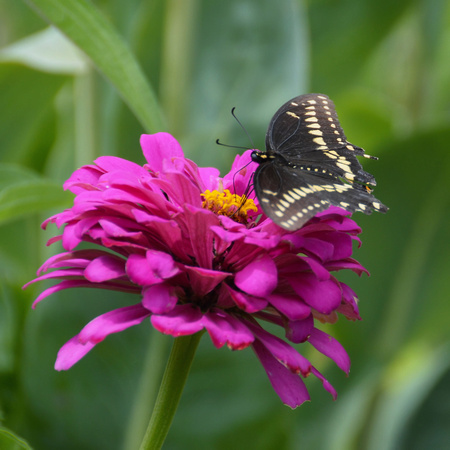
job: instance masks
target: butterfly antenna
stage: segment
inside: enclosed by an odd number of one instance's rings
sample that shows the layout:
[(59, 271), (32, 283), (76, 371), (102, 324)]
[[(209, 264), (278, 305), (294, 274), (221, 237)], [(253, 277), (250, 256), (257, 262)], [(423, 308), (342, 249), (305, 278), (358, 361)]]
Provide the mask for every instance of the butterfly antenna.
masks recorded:
[(240, 126), (245, 133), (249, 140), (252, 146), (252, 149), (256, 148), (255, 147), (255, 145), (251, 137), (246, 129), (238, 118), (235, 112), (236, 107), (233, 107), (231, 111), (231, 113), (234, 118)]
[(222, 143), (219, 139), (216, 139), (216, 144), (222, 146), (230, 148), (233, 148), (247, 150), (247, 147), (241, 146), (236, 146)]

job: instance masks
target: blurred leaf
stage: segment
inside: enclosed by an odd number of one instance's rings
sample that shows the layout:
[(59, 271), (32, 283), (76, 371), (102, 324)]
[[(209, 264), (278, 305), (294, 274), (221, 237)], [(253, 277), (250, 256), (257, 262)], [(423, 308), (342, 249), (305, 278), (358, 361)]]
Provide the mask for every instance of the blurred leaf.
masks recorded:
[(53, 27), (49, 28), (29, 36), (6, 47), (0, 50), (0, 62), (11, 62), (22, 63), (29, 67), (46, 72), (72, 75), (84, 73), (87, 69), (87, 62), (84, 56), (63, 34)]
[(111, 25), (91, 3), (85, 0), (66, 0), (62, 2), (58, 0), (26, 0), (32, 5), (49, 21), (55, 25), (89, 56), (95, 65), (113, 84), (144, 127), (149, 132), (162, 131), (164, 127), (162, 117), (158, 107), (156, 98), (147, 81), (139, 65), (124, 42)]
[(3, 450), (21, 450), (19, 449), (28, 450), (32, 450), (32, 448), (22, 439), (10, 431), (4, 428), (0, 428), (0, 448)]
[(94, 289), (72, 289), (56, 295), (41, 303), (29, 316), (24, 331), (24, 347), (18, 377), (22, 394), (27, 400), (26, 410), (12, 399), (10, 405), (20, 417), (20, 422), (14, 426), (38, 449), (92, 450), (121, 449), (124, 430), (142, 368), (145, 351), (150, 339), (150, 323), (146, 320), (140, 325), (110, 336), (97, 346), (77, 364), (68, 371), (56, 372), (53, 367), (59, 348), (93, 318), (107, 311), (135, 303), (139, 297), (115, 292), (100, 292)]
[(5, 188), (15, 183), (19, 180), (22, 182), (25, 181), (30, 181), (39, 179), (39, 175), (35, 172), (19, 165), (3, 163), (4, 164), (0, 164), (0, 191)]
[(43, 210), (55, 207), (64, 207), (69, 206), (73, 197), (71, 193), (63, 191), (60, 185), (54, 182), (38, 178), (36, 178), (27, 171), (11, 165), (0, 165), (0, 175), (6, 174), (0, 184), (0, 223), (16, 219)]
[(354, 84), (359, 78), (360, 70), (371, 56), (374, 49), (380, 43), (415, 2), (415, 0), (401, 0), (394, 2), (387, 0), (372, 1), (366, 0), (356, 2), (352, 0), (335, 1), (329, 0), (311, 2), (309, 10), (311, 33), (314, 37), (312, 41), (311, 58), (314, 75), (312, 79), (312, 90), (327, 93), (333, 97), (335, 93)]
[(38, 170), (42, 165), (53, 139), (51, 125), (49, 129), (48, 121), (51, 116), (53, 104), (55, 97), (68, 78), (60, 75), (48, 75), (16, 64), (4, 63), (0, 65), (0, 97), (1, 101), (0, 116), (0, 134), (2, 138), (0, 148), (0, 159), (4, 162), (15, 162), (29, 165)]
[[(394, 450), (402, 447), (399, 442), (406, 437), (410, 441), (411, 433), (415, 430), (409, 430), (408, 426), (413, 416), (417, 413), (428, 394), (450, 367), (450, 354), (448, 345), (442, 346), (435, 349), (415, 343), (395, 359), (393, 365), (387, 367), (381, 383), (381, 391), (377, 400), (374, 413), (371, 417), (367, 428), (370, 430), (370, 434), (362, 437), (367, 444), (367, 450), (377, 450), (381, 448), (385, 450)], [(445, 450), (448, 446), (443, 442), (435, 442), (432, 448)]]
[[(402, 447), (409, 450), (421, 450), (431, 448), (438, 450), (447, 450), (450, 439), (450, 430), (448, 426), (448, 420), (450, 416), (450, 371), (448, 365), (446, 372), (441, 376), (440, 372), (436, 378), (433, 373), (430, 376), (432, 383), (425, 384), (425, 388), (431, 387), (423, 391), (423, 395), (422, 402), (414, 409), (410, 415), (407, 429), (402, 433), (401, 442)], [(447, 354), (442, 356), (448, 360), (448, 349)], [(438, 364), (437, 370), (441, 369), (441, 365)]]

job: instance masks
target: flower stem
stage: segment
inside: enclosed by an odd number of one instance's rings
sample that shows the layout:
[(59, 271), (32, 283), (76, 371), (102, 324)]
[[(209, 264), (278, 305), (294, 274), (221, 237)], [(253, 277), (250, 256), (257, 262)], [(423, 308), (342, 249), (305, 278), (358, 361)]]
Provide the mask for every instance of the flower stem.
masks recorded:
[(186, 382), (197, 346), (203, 333), (200, 332), (193, 335), (185, 336), (181, 336), (175, 339), (162, 381), (150, 421), (145, 435), (139, 450), (153, 450), (160, 449), (167, 435), (178, 405), (184, 386)]
[(146, 431), (162, 378), (165, 366), (165, 362), (169, 354), (170, 346), (169, 344), (173, 342), (172, 336), (165, 335), (159, 332), (155, 329), (151, 329), (151, 335), (139, 383), (137, 390), (134, 404), (128, 420), (128, 427), (125, 436), (123, 450), (136, 450), (140, 444)]

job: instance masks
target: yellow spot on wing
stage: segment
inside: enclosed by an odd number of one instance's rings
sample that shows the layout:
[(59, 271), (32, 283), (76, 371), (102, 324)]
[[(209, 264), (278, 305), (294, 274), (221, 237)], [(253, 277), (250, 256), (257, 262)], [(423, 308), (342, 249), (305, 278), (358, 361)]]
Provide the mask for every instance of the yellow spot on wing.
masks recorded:
[(286, 200), (290, 203), (294, 203), (295, 201), (292, 197), (285, 193), (284, 195), (283, 193), (283, 196), (285, 199)]
[(329, 158), (334, 159), (338, 159), (339, 156), (337, 152), (333, 150), (326, 152), (326, 154)]
[(302, 190), (298, 188), (295, 188), (293, 189), (295, 193), (296, 193), (301, 197), (305, 197), (306, 195)]
[(316, 137), (318, 138), (314, 138), (313, 141), (314, 142), (319, 145), (326, 146), (326, 144), (322, 137)]
[(287, 111), (286, 114), (290, 116), (295, 118), (300, 119), (300, 117), (296, 114), (290, 111)]

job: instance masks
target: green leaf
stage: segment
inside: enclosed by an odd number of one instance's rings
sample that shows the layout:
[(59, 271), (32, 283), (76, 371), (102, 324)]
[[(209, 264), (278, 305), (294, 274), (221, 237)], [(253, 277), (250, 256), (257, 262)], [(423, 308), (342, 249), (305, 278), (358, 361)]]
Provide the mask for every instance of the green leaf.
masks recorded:
[(8, 63), (1, 63), (0, 68), (0, 96), (3, 106), (0, 110), (0, 134), (1, 138), (0, 157), (2, 161), (26, 164), (38, 170), (46, 159), (46, 155), (53, 139), (54, 128), (48, 123), (52, 117), (54, 100), (63, 85), (69, 78), (61, 75), (52, 75), (30, 69), (21, 65)]
[(5, 164), (0, 166), (0, 224), (12, 220), (46, 209), (57, 207), (66, 207), (70, 205), (72, 194), (63, 191), (59, 183), (54, 182), (39, 178), (28, 171), (12, 165)]
[[(379, 395), (370, 420), (370, 434), (366, 436), (367, 450), (387, 449), (412, 448), (410, 436), (415, 430), (409, 429), (410, 421), (414, 415), (420, 413), (421, 405), (443, 376), (448, 371), (450, 364), (449, 344), (436, 349), (423, 344), (417, 340), (414, 344), (396, 358), (392, 366), (387, 366), (384, 374)], [(406, 446), (401, 445), (401, 440), (410, 440), (410, 445)], [(445, 448), (433, 444), (431, 448)], [(420, 437), (415, 432), (417, 440)]]
[(18, 450), (22, 449), (27, 450), (33, 449), (25, 441), (14, 434), (10, 431), (4, 428), (0, 428), (0, 448), (3, 450)]
[(53, 27), (49, 27), (44, 30), (26, 37), (0, 50), (0, 61), (13, 62), (21, 63), (29, 67), (46, 72), (53, 73), (77, 75), (85, 73), (88, 69), (88, 64), (85, 57), (60, 31)]
[(63, 2), (59, 0), (26, 0), (33, 6), (50, 22), (56, 26), (64, 33), (82, 50), (89, 56), (96, 67), (116, 88), (145, 129), (149, 132), (163, 131), (164, 122), (158, 106), (156, 98), (138, 63), (127, 46), (111, 25), (101, 14), (95, 6), (85, 0), (67, 0)]

